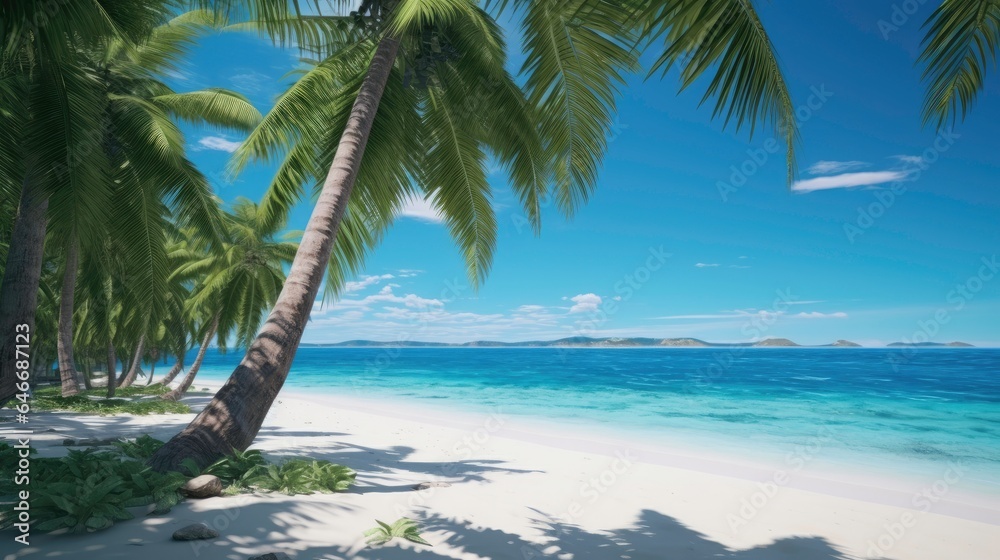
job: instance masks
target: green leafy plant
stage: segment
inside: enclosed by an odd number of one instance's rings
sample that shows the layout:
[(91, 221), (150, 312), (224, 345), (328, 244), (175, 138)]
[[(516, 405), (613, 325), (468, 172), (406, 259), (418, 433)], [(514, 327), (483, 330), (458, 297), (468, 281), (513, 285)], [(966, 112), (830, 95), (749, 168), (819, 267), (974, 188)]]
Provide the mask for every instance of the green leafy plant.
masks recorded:
[(266, 466), (267, 462), (259, 450), (251, 450), (241, 451), (234, 449), (232, 454), (217, 461), (205, 469), (204, 473), (216, 475), (225, 484), (242, 486), (249, 480), (255, 476)]
[(295, 459), (280, 465), (271, 464), (260, 470), (260, 474), (248, 480), (249, 484), (265, 490), (276, 491), (291, 495), (317, 492), (326, 493), (345, 491), (354, 483), (356, 474), (352, 469), (325, 461), (310, 461)]
[[(159, 443), (146, 435), (136, 447), (120, 446), (118, 452), (102, 451), (94, 449), (72, 450), (63, 458), (37, 458), (32, 460), (32, 517), (35, 529), (42, 532), (66, 529), (73, 532), (96, 531), (111, 527), (114, 522), (133, 518), (127, 508), (151, 505), (151, 513), (160, 514), (167, 512), (183, 498), (178, 491), (187, 478), (180, 473), (158, 473), (122, 452), (123, 448), (132, 451), (149, 449)], [(0, 528), (10, 526), (16, 518), (12, 503), (7, 503), (0, 517)], [(1, 448), (0, 460), (4, 460), (12, 449)], [(142, 455), (143, 451), (132, 454)]]
[(66, 528), (73, 532), (96, 531), (110, 528), (115, 521), (131, 519), (133, 515), (125, 509), (133, 494), (126, 487), (121, 477), (107, 475), (100, 473), (91, 473), (84, 478), (61, 482), (50, 483), (33, 492), (32, 514), (37, 521), (36, 528), (40, 531), (50, 531)]
[(133, 441), (125, 440), (114, 443), (120, 453), (125, 456), (134, 459), (145, 460), (152, 456), (164, 443), (164, 442), (151, 437), (147, 433), (137, 438)]
[(404, 517), (390, 525), (376, 519), (377, 526), (364, 532), (364, 536), (367, 537), (367, 543), (371, 546), (378, 546), (383, 545), (395, 538), (402, 538), (415, 543), (431, 546), (433, 546), (421, 537), (418, 524), (414, 521)]

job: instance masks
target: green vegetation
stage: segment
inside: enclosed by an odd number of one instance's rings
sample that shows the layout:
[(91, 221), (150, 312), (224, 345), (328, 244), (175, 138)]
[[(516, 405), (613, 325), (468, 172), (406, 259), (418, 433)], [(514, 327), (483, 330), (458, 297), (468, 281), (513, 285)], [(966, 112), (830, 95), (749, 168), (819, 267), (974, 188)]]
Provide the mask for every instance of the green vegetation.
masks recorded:
[(432, 545), (421, 537), (418, 524), (414, 521), (405, 517), (400, 519), (390, 525), (376, 519), (377, 526), (368, 530), (363, 535), (367, 537), (367, 543), (371, 546), (379, 546), (387, 543), (395, 538), (402, 538), (415, 543), (431, 546)]
[(127, 414), (141, 415), (158, 414), (189, 413), (191, 408), (184, 404), (154, 397), (166, 392), (167, 388), (157, 385), (146, 387), (132, 386), (117, 393), (124, 398), (104, 398), (104, 388), (85, 391), (70, 397), (62, 397), (60, 387), (46, 387), (35, 390), (31, 402), (32, 409), (36, 411), (62, 411), (102, 415)]
[(354, 471), (346, 467), (325, 461), (310, 461), (297, 459), (288, 461), (280, 465), (269, 465), (258, 475), (249, 480), (248, 484), (262, 489), (280, 492), (291, 495), (317, 492), (326, 493), (345, 491), (354, 483), (356, 475)]
[[(189, 478), (203, 474), (215, 474), (225, 484), (224, 495), (229, 496), (257, 489), (288, 494), (328, 493), (345, 491), (354, 483), (355, 472), (348, 468), (325, 461), (290, 460), (279, 465), (267, 463), (259, 450), (238, 451), (218, 461), (203, 471), (192, 465), (186, 474), (178, 472), (157, 473), (143, 463), (165, 443), (146, 434), (135, 439), (116, 442), (114, 451), (91, 449), (70, 451), (66, 458), (32, 458), (32, 517), (35, 529), (44, 532), (65, 529), (75, 532), (93, 532), (111, 527), (115, 522), (134, 518), (128, 508), (146, 506), (148, 514), (165, 514), (182, 499), (180, 489)], [(0, 443), (0, 472), (14, 472), (18, 458), (17, 450), (7, 444)], [(13, 503), (7, 503), (0, 515), (0, 528), (9, 527), (14, 521)], [(0, 480), (0, 496), (10, 496), (16, 489), (11, 479)]]
[[(33, 458), (32, 463), (32, 517), (35, 529), (44, 532), (68, 528), (71, 532), (97, 531), (111, 527), (115, 522), (130, 519), (134, 516), (127, 508), (147, 506), (152, 514), (166, 513), (182, 499), (178, 489), (187, 481), (181, 473), (157, 473), (142, 463), (114, 452), (89, 449), (81, 451), (72, 450), (65, 458)], [(10, 526), (15, 518), (11, 509), (14, 504), (8, 504), (0, 519), (0, 527)]]
[(155, 451), (162, 447), (163, 442), (152, 437), (147, 434), (139, 437), (133, 441), (129, 440), (123, 440), (114, 444), (117, 448), (119, 453), (124, 456), (132, 459), (141, 460), (145, 460), (152, 456)]

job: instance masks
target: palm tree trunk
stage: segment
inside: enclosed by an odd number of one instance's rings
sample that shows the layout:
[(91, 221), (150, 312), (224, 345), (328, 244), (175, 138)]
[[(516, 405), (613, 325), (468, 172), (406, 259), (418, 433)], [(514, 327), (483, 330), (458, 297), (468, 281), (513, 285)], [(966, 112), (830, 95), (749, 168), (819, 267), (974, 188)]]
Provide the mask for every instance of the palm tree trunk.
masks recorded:
[(172, 382), (175, 377), (183, 370), (184, 361), (185, 357), (184, 353), (180, 353), (177, 358), (177, 361), (168, 373), (162, 380), (157, 382), (157, 384), (168, 385)]
[(187, 373), (177, 388), (163, 395), (161, 398), (174, 401), (179, 400), (189, 389), (201, 365), (209, 345), (218, 328), (220, 316), (216, 314), (211, 327), (205, 336), (190, 370)]
[(151, 385), (153, 377), (155, 372), (155, 368), (157, 361), (157, 357), (155, 351), (151, 364), (151, 370), (147, 378), (146, 384), (147, 386)]
[(84, 384), (86, 390), (90, 390), (93, 388), (91, 379), (93, 371), (93, 364), (90, 363), (90, 358), (88, 357), (85, 362), (84, 369), (81, 374)]
[(107, 353), (108, 351), (107, 366), (107, 398), (114, 398), (117, 384), (116, 368), (117, 370), (117, 359), (114, 344), (109, 339)]
[(234, 449), (245, 450), (252, 443), (288, 374), (331, 256), (331, 252), (353, 188), (375, 117), (399, 48), (399, 40), (388, 35), (380, 41), (340, 140), (336, 154), (282, 290), (267, 320), (235, 371), (213, 399), (186, 428), (158, 450), (148, 462), (158, 471), (177, 470), (182, 460), (190, 458), (202, 468)]
[(79, 387), (80, 379), (75, 367), (73, 347), (73, 326), (74, 296), (78, 267), (78, 242), (75, 238), (70, 241), (67, 251), (64, 274), (60, 298), (60, 308), (57, 345), (58, 359), (61, 382), (61, 396), (67, 397), (79, 394)]
[(27, 325), (31, 340), (35, 338), (34, 327), (35, 312), (42, 264), (47, 218), (48, 199), (40, 185), (26, 179), (23, 184), (16, 217), (9, 242), (9, 248), (0, 291), (0, 407), (16, 394), (16, 366), (17, 358), (16, 345), (24, 343), (16, 340), (15, 333), (25, 331), (17, 325)]
[(139, 371), (143, 354), (146, 337), (144, 333), (141, 337), (133, 359), (132, 364), (127, 374), (119, 385), (122, 388), (130, 387), (135, 380)]

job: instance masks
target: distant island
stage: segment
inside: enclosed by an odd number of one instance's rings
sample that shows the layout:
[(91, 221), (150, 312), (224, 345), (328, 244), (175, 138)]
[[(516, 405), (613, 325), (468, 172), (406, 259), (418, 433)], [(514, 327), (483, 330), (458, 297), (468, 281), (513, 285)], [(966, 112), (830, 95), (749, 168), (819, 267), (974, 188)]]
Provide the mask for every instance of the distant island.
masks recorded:
[[(863, 345), (847, 340), (838, 340), (834, 343), (823, 345), (801, 345), (785, 338), (767, 338), (759, 341), (740, 343), (715, 343), (693, 338), (678, 338), (612, 337), (602, 338), (580, 337), (570, 337), (555, 340), (511, 342), (489, 341), (476, 341), (461, 343), (452, 343), (409, 341), (386, 341), (354, 340), (336, 343), (302, 343), (301, 347), (428, 347), (545, 347), (590, 348), (661, 347), (683, 348), (734, 347), (779, 348), (859, 348)], [(974, 345), (958, 341), (946, 343), (914, 343), (896, 342), (886, 346), (891, 348), (908, 347), (953, 347), (970, 348)]]

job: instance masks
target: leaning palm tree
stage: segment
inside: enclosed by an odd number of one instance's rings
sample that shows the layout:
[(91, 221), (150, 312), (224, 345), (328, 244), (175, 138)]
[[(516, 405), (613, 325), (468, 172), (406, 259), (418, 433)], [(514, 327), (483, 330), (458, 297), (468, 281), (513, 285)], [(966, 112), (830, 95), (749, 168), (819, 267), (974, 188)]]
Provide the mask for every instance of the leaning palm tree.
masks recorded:
[(925, 65), (923, 79), (928, 82), (923, 111), (924, 124), (932, 124), (940, 129), (958, 119), (964, 120), (985, 84), (986, 77), (991, 66), (995, 68), (1000, 42), (1000, 3), (995, 0), (945, 0), (926, 21), (927, 32), (923, 42), (923, 50), (917, 62)]
[[(661, 11), (635, 0), (652, 21), (636, 21), (626, 4), (602, 0), (521, 0), (497, 5), (521, 19), (526, 56), (524, 90), (506, 72), (505, 44), (495, 19), (471, 0), (364, 0), (353, 17), (333, 20), (356, 28), (316, 47), (321, 61), (285, 94), (246, 143), (241, 158), (285, 156), (264, 209), (270, 215), (295, 198), (308, 182), (319, 188), (318, 198), (287, 280), (270, 316), (229, 380), (191, 424), (158, 451), (150, 460), (154, 469), (172, 469), (188, 458), (204, 466), (232, 448), (248, 448), (285, 380), (328, 266), (332, 265), (327, 284), (335, 292), (345, 273), (354, 270), (393, 218), (404, 197), (415, 188), (438, 208), (463, 252), (473, 284), (481, 282), (488, 270), (495, 241), (496, 226), (485, 169), (488, 154), (503, 162), (528, 216), (537, 229), (541, 199), (551, 194), (567, 214), (584, 201), (594, 187), (615, 107), (616, 88), (635, 65), (635, 30), (651, 38), (673, 33), (686, 46), (678, 52), (667, 49), (667, 62), (690, 54), (691, 79), (711, 68), (719, 69), (709, 93), (735, 112), (738, 122), (771, 121), (794, 137), (794, 116), (770, 46), (748, 1), (680, 2), (678, 10)], [(300, 44), (310, 44), (318, 24), (304, 32), (308, 22), (296, 18), (289, 25)], [(705, 40), (702, 33), (684, 33), (704, 24), (700, 16), (730, 28)], [(739, 16), (729, 19), (719, 5), (738, 11)]]
[[(284, 266), (291, 262), (299, 245), (295, 242), (275, 240), (278, 232), (284, 228), (284, 220), (265, 221), (257, 205), (245, 199), (238, 199), (227, 219), (228, 238), (232, 241), (226, 243), (221, 253), (202, 256), (178, 268), (174, 275), (180, 278), (200, 278), (189, 304), (201, 317), (202, 341), (194, 361), (179, 385), (161, 397), (168, 400), (176, 400), (182, 397), (192, 385), (212, 340), (217, 338), (219, 347), (225, 349), (229, 338), (233, 335), (237, 347), (246, 348), (251, 344), (263, 320), (264, 312), (274, 304), (285, 279)], [(185, 249), (189, 255), (205, 253), (200, 247)]]

